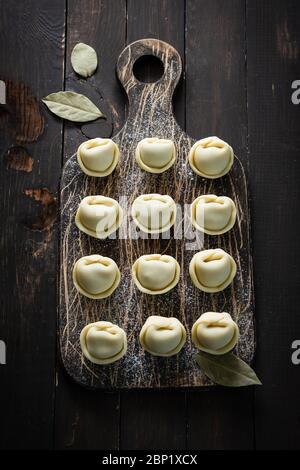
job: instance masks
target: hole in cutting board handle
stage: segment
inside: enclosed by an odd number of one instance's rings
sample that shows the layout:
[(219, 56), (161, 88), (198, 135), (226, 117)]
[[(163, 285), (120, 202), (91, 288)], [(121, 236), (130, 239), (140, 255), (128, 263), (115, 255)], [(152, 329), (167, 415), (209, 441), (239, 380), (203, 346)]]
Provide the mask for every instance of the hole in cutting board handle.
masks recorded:
[(137, 59), (133, 66), (133, 73), (136, 79), (143, 83), (152, 83), (156, 82), (163, 76), (164, 72), (164, 66), (162, 61), (158, 57), (151, 55), (144, 55)]

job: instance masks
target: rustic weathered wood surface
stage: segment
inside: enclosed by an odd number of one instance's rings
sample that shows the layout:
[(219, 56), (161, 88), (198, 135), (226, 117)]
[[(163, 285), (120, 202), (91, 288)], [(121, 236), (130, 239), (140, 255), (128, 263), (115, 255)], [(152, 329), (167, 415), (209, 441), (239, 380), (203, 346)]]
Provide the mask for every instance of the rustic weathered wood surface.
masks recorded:
[[(191, 344), (190, 335), (191, 327), (201, 313), (208, 311), (229, 311), (238, 323), (241, 334), (237, 348), (238, 354), (249, 363), (253, 359), (254, 349), (252, 262), (249, 237), (250, 227), (246, 176), (240, 161), (236, 156), (233, 168), (229, 175), (216, 180), (206, 180), (195, 175), (187, 163), (188, 153), (195, 140), (189, 137), (177, 124), (172, 111), (172, 96), (182, 72), (181, 60), (177, 51), (167, 43), (153, 39), (145, 39), (131, 43), (120, 55), (117, 65), (117, 74), (129, 98), (129, 111), (125, 125), (113, 139), (120, 147), (121, 159), (116, 171), (106, 179), (91, 178), (82, 173), (75, 154), (69, 158), (64, 168), (61, 183), (61, 266), (59, 323), (61, 356), (66, 370), (79, 383), (90, 387), (107, 388), (135, 388), (201, 386), (211, 384), (195, 363), (192, 356), (195, 351)], [(230, 196), (234, 200), (237, 208), (237, 222), (234, 228), (223, 236), (202, 238), (193, 231), (193, 239), (187, 226), (190, 217), (182, 211), (200, 194), (213, 194)], [(182, 210), (176, 229), (172, 230), (169, 237), (143, 236), (135, 231), (130, 218), (130, 208), (135, 198), (142, 193), (170, 194)], [(107, 299), (96, 301), (86, 298), (78, 293), (73, 284), (72, 271), (74, 264), (79, 257), (94, 253), (112, 257), (117, 263), (121, 272), (121, 283), (117, 290)], [(232, 285), (223, 292), (215, 294), (203, 294), (192, 285), (188, 270), (189, 262), (196, 251), (220, 246), (234, 257), (238, 267), (237, 275)], [(83, 358), (79, 341), (81, 329), (87, 324), (99, 320), (107, 320), (117, 323), (128, 333), (128, 351), (124, 358), (116, 363), (105, 367), (92, 364)], [(94, 194), (102, 194), (118, 200), (125, 211), (123, 226), (114, 237), (99, 241), (80, 232), (74, 224), (75, 213), (82, 198)], [(174, 256), (181, 265), (181, 276), (179, 285), (169, 293), (155, 298), (138, 292), (132, 280), (131, 268), (137, 257), (148, 253), (165, 253)], [(175, 316), (183, 323), (188, 333), (188, 341), (181, 353), (171, 358), (158, 358), (144, 353), (139, 343), (139, 331), (149, 315)], [(175, 143), (177, 154), (176, 164), (169, 170), (160, 175), (154, 175), (141, 171), (135, 161), (135, 149), (139, 141), (148, 136), (156, 136), (170, 139)], [(133, 72), (135, 64), (141, 57), (153, 56), (161, 60), (163, 67), (163, 77), (152, 83), (143, 83), (136, 79)]]
[[(257, 448), (290, 449), (299, 447), (299, 367), (291, 363), (291, 342), (299, 337), (298, 203), (299, 199), (299, 107), (291, 103), (291, 82), (299, 78), (299, 1), (261, 0), (91, 0), (27, 1), (26, 11), (22, 2), (0, 0), (0, 79), (22, 84), (9, 89), (14, 93), (9, 99), (11, 122), (9, 134), (3, 132), (8, 109), (0, 105), (1, 189), (1, 292), (0, 338), (7, 343), (7, 365), (0, 366), (1, 400), (0, 418), (3, 431), (0, 448), (118, 449), (252, 449)], [(212, 130), (233, 144), (249, 177), (257, 332), (257, 349), (254, 366), (263, 382), (263, 388), (226, 391), (221, 387), (186, 390), (133, 390), (106, 393), (99, 390), (93, 392), (70, 381), (55, 351), (55, 325), (57, 304), (55, 284), (58, 273), (57, 216), (56, 212), (61, 164), (86, 137), (82, 131), (110, 136), (111, 130), (102, 121), (98, 129), (85, 129), (60, 121), (40, 107), (45, 129), (36, 142), (20, 144), (20, 135), (36, 135), (37, 115), (31, 97), (40, 98), (63, 87), (83, 92), (108, 109), (113, 118), (113, 135), (120, 130), (125, 121), (126, 99), (114, 74), (116, 59), (126, 45), (145, 36), (161, 39), (176, 47), (182, 57), (184, 73), (174, 96), (174, 113), (181, 127), (195, 138)], [(93, 45), (101, 58), (97, 74), (86, 82), (75, 76), (70, 66), (70, 54), (73, 46), (80, 41)], [(155, 76), (151, 67), (140, 71), (149, 81)], [(17, 121), (22, 131), (18, 138), (13, 132)], [(32, 94), (24, 94), (24, 86), (29, 87)], [(14, 148), (7, 154), (8, 143)]]

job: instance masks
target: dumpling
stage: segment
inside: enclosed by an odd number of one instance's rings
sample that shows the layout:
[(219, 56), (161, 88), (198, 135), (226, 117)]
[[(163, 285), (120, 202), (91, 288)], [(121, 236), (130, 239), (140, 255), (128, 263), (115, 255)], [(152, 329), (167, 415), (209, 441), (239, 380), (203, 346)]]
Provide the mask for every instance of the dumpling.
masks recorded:
[(214, 235), (222, 234), (230, 230), (234, 225), (236, 218), (236, 207), (232, 199), (226, 196), (206, 195), (202, 195), (193, 201), (191, 208), (191, 215), (192, 223), (195, 228), (207, 234)]
[(140, 335), (140, 342), (143, 348), (144, 349), (151, 354), (157, 356), (162, 356), (166, 357), (175, 355), (181, 350), (185, 343), (186, 339), (186, 331), (184, 327), (178, 319), (172, 317), (150, 316), (146, 321), (141, 330)]
[(153, 295), (164, 294), (176, 286), (179, 280), (180, 272), (180, 267), (177, 261), (172, 256), (156, 254), (151, 254), (149, 255), (144, 255), (137, 259), (133, 265), (132, 270), (133, 279), (136, 285), (141, 292)]
[(173, 199), (169, 195), (151, 194), (144, 194), (135, 199), (132, 206), (132, 217), (138, 227), (143, 231), (147, 233), (159, 233), (168, 231), (175, 221), (176, 215), (176, 205)]
[(136, 151), (136, 160), (139, 166), (144, 170), (151, 173), (161, 173), (165, 171), (171, 167), (174, 163), (176, 158), (176, 151), (175, 146), (172, 140), (155, 138), (146, 138), (140, 141), (137, 146)]
[(81, 332), (80, 337), (80, 343), (83, 354), (90, 362), (97, 364), (110, 364), (118, 360), (124, 356), (127, 350), (127, 340), (125, 331), (118, 326), (106, 321), (100, 321), (86, 325)]
[(104, 239), (117, 230), (121, 223), (122, 222), (123, 212), (117, 201), (111, 198), (100, 195), (94, 196), (86, 196), (80, 203), (75, 218), (75, 222), (78, 228), (85, 233), (96, 238)]
[(82, 143), (77, 150), (77, 160), (83, 172), (90, 176), (99, 177), (103, 177), (112, 173), (119, 161), (120, 155), (119, 149), (116, 143), (114, 143), (111, 139), (105, 138), (95, 138)]
[(234, 322), (229, 314), (225, 312), (220, 313), (216, 312), (207, 312), (202, 314), (192, 327), (192, 341), (197, 348), (208, 353), (216, 355), (221, 355), (226, 353), (233, 349), (237, 342), (239, 337), (239, 330), (238, 325)]
[(73, 281), (76, 288), (80, 293), (92, 299), (102, 299), (111, 295), (118, 286), (120, 281), (120, 272), (118, 266), (111, 258), (105, 257), (96, 254), (94, 255), (84, 256), (75, 263), (73, 270)]
[(233, 258), (227, 253), (221, 249), (212, 249), (201, 251), (195, 254), (190, 262), (189, 271), (192, 281), (197, 288), (205, 292), (218, 292), (224, 290), (232, 281), (236, 273), (236, 264)]
[(232, 166), (234, 159), (234, 155), (232, 147), (228, 143), (214, 136), (202, 139), (196, 142), (192, 147), (189, 153), (188, 160), (194, 172), (200, 176), (211, 179), (214, 179), (223, 176), (229, 172)]

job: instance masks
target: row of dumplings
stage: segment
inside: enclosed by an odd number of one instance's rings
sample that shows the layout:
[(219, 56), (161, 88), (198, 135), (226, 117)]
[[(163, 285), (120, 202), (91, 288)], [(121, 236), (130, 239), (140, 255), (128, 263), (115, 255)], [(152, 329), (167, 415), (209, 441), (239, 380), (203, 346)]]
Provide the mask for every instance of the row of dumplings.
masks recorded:
[[(96, 299), (102, 299), (111, 295), (119, 285), (121, 276), (120, 271), (115, 261), (110, 258), (94, 254), (80, 258), (75, 264), (73, 270), (73, 282), (78, 292), (89, 298)], [(191, 279), (194, 284), (199, 290), (210, 293), (220, 292), (230, 285), (236, 274), (236, 264), (233, 258), (221, 248), (198, 251), (193, 257), (189, 266), (189, 271)], [(161, 295), (171, 290), (178, 284), (180, 276), (180, 266), (176, 259), (169, 255), (151, 254), (140, 256), (135, 262), (132, 267), (132, 277), (136, 286), (141, 292), (151, 295)]]
[[(85, 197), (80, 203), (76, 214), (75, 221), (78, 228), (83, 232), (93, 237), (102, 239), (107, 237), (117, 230), (121, 226), (123, 215), (123, 210), (117, 201), (111, 198), (99, 195)], [(223, 234), (232, 228), (236, 220), (236, 208), (235, 204), (231, 198), (225, 196), (207, 195), (201, 195), (192, 202), (190, 211), (192, 225), (198, 230), (210, 235), (218, 235)], [(131, 212), (132, 217), (135, 223), (143, 232), (152, 234), (166, 232), (174, 225), (176, 218), (176, 203), (169, 195), (151, 194), (143, 194), (135, 199), (132, 205)]]
[[(125, 354), (127, 350), (127, 337), (125, 331), (117, 325), (111, 323), (106, 321), (99, 321), (85, 326), (81, 332), (80, 339), (80, 343), (83, 354), (88, 360), (96, 364), (104, 365), (113, 363), (122, 358)], [(200, 350), (216, 355), (224, 354), (232, 350), (238, 341), (239, 333), (239, 328), (228, 313), (224, 312), (206, 312), (201, 315), (193, 325), (191, 333), (193, 344)], [(186, 341), (187, 336), (185, 328), (181, 322), (175, 317), (150, 316), (144, 324), (140, 332), (139, 337), (140, 343), (143, 349), (154, 356), (169, 357), (179, 353)]]
[[(190, 150), (188, 157), (189, 164), (195, 173), (200, 176), (211, 179), (218, 178), (228, 173), (232, 166), (234, 159), (234, 155), (232, 147), (228, 143), (214, 136), (202, 139), (196, 142)], [(95, 138), (82, 143), (79, 147), (77, 153), (78, 162), (83, 172), (90, 176), (99, 177), (107, 176), (113, 172), (120, 160), (120, 151), (118, 145), (110, 139), (106, 138)], [(176, 149), (173, 141), (168, 139), (162, 139), (155, 137), (142, 139), (137, 145), (135, 153), (135, 160), (142, 170), (156, 174), (162, 173), (170, 168), (176, 162)]]
[[(78, 259), (73, 269), (73, 281), (76, 288), (80, 293), (90, 298), (97, 299), (108, 297), (118, 287), (121, 275), (118, 267), (112, 259), (98, 255), (91, 255)], [(127, 339), (125, 331), (118, 326), (106, 321), (101, 321), (84, 326), (80, 336), (81, 349), (85, 357), (95, 364), (110, 364), (124, 356), (127, 349)], [(180, 266), (173, 256), (154, 254), (141, 256), (132, 266), (132, 277), (137, 288), (144, 293), (154, 295), (166, 293), (178, 284), (180, 273)], [(221, 249), (201, 251), (195, 254), (190, 263), (189, 271), (192, 280), (196, 287), (206, 292), (217, 292), (226, 288), (232, 281), (236, 273), (236, 265), (232, 257)], [(238, 326), (228, 313), (206, 312), (192, 326), (192, 341), (197, 348), (213, 354), (223, 354), (231, 350), (237, 342), (239, 334)], [(102, 196), (89, 196), (82, 200), (77, 211), (75, 221), (78, 228), (89, 235), (98, 238), (105, 238), (115, 231), (121, 225), (123, 212), (116, 200)], [(186, 330), (178, 319), (158, 316), (152, 316), (147, 319), (140, 332), (140, 342), (144, 350), (156, 356), (171, 356), (178, 353), (186, 343)], [(236, 219), (236, 210), (234, 202), (229, 197), (212, 195), (201, 195), (191, 204), (191, 218), (194, 228), (211, 235), (219, 235), (231, 229)], [(188, 157), (189, 163), (194, 172), (200, 176), (212, 179), (221, 177), (228, 173), (233, 163), (234, 157), (233, 150), (227, 143), (216, 137), (211, 137), (197, 141), (191, 148)], [(137, 226), (146, 233), (161, 233), (170, 229), (174, 224), (176, 217), (176, 204), (170, 196), (157, 194), (145, 194), (136, 198), (132, 206), (132, 217)], [(112, 173), (121, 159), (118, 146), (110, 139), (96, 138), (83, 143), (78, 147), (77, 160), (83, 172), (90, 176), (103, 177)], [(174, 143), (169, 139), (147, 138), (139, 142), (136, 148), (135, 159), (142, 170), (158, 174), (167, 170), (176, 162), (176, 149)]]

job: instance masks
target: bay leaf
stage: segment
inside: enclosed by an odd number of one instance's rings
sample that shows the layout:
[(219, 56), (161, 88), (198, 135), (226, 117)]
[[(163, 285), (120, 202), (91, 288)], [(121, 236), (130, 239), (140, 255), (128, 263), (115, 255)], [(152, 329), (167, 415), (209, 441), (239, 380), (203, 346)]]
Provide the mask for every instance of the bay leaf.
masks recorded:
[(217, 384), (230, 387), (240, 387), (254, 385), (261, 385), (261, 383), (254, 371), (249, 365), (232, 353), (228, 353), (223, 355), (217, 356), (206, 353), (200, 350), (194, 357), (197, 363), (205, 374), (214, 382)]
[(103, 113), (86, 97), (84, 95), (69, 91), (62, 91), (50, 94), (41, 100), (44, 102), (51, 112), (62, 118), (75, 122), (87, 122), (92, 121), (99, 118), (103, 116)]
[(77, 43), (74, 47), (71, 54), (71, 63), (73, 68), (76, 73), (86, 78), (94, 74), (95, 70), (97, 69), (98, 61), (96, 51), (90, 46), (86, 44), (82, 43)]

